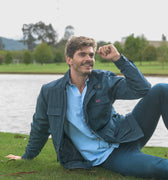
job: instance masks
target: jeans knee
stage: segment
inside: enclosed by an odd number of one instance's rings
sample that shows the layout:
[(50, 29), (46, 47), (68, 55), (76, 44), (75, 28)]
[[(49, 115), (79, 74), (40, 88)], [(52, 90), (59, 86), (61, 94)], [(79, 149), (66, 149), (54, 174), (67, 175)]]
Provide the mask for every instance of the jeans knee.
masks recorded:
[(159, 95), (164, 96), (162, 95), (167, 96), (168, 96), (168, 84), (164, 83), (159, 83), (155, 85), (154, 85), (151, 90), (151, 91), (155, 93), (155, 95)]
[(165, 90), (163, 89), (168, 89), (168, 84), (164, 83), (158, 83), (152, 87), (152, 89), (156, 89), (160, 91)]

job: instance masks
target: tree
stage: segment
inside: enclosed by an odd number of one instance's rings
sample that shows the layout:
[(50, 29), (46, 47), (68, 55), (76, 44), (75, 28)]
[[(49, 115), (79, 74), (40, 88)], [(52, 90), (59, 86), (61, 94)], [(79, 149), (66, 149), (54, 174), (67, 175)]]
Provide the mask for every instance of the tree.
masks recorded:
[(45, 42), (49, 45), (53, 45), (54, 46), (56, 44), (58, 36), (56, 31), (54, 29), (51, 24), (47, 25), (46, 26), (43, 22), (39, 22), (35, 24), (34, 27), (33, 32), (36, 37), (37, 41), (39, 41), (41, 44), (41, 42)]
[(155, 47), (152, 45), (148, 45), (144, 50), (143, 60), (146, 61), (156, 61), (157, 59), (157, 51), (156, 47)]
[(4, 58), (1, 54), (0, 56), (0, 65), (3, 63), (4, 59)]
[[(58, 58), (56, 56), (57, 53), (58, 52), (62, 54), (63, 55), (61, 55), (63, 59), (62, 59), (65, 63), (65, 47), (67, 42), (68, 41), (62, 38), (53, 49), (54, 58), (55, 60), (53, 61), (58, 60)], [(57, 58), (55, 59), (55, 58), (55, 57)]]
[(114, 44), (114, 45), (120, 53), (124, 53), (124, 48), (122, 44), (120, 42), (116, 41)]
[(5, 62), (4, 60), (5, 64), (9, 64), (12, 63), (13, 58), (11, 53), (9, 52), (7, 52), (5, 56)]
[(144, 50), (147, 47), (148, 43), (148, 42), (144, 36), (142, 36), (134, 38), (134, 34), (133, 34), (129, 36), (128, 36), (125, 42), (124, 47), (124, 53), (128, 59), (134, 60), (135, 61), (139, 61), (141, 65), (142, 62)]
[(64, 62), (65, 58), (63, 53), (61, 52), (63, 51), (56, 51), (54, 57), (54, 62), (57, 62), (55, 63), (60, 62)]
[(35, 42), (36, 40), (33, 35), (33, 29), (34, 25), (32, 24), (24, 24), (22, 29), (23, 35), (23, 40), (21, 40), (25, 43), (23, 44), (27, 44), (29, 50), (32, 51), (34, 50), (32, 49), (34, 49), (36, 45)]
[(3, 63), (5, 59), (6, 51), (4, 50), (0, 50), (0, 64), (2, 64)]
[(66, 26), (63, 39), (65, 40), (69, 40), (74, 34), (74, 30), (75, 30), (73, 26), (69, 25), (67, 26)]
[(15, 62), (19, 63), (23, 62), (23, 55), (25, 50), (21, 50), (23, 51), (12, 51), (12, 56), (15, 61)]
[(38, 43), (39, 44), (43, 42), (46, 42), (48, 45), (55, 46), (56, 42), (57, 44), (58, 35), (56, 31), (54, 29), (51, 24), (47, 25), (40, 21), (41, 22), (39, 22), (35, 24), (24, 24), (22, 29), (23, 33), (23, 41), (26, 45), (27, 44), (29, 50), (32, 51)]
[(163, 41), (158, 49), (158, 60), (162, 63), (162, 67), (164, 70), (164, 62), (168, 62), (168, 47), (165, 41)]
[(35, 60), (39, 63), (43, 64), (46, 63), (50, 63), (52, 61), (53, 55), (51, 49), (47, 44), (47, 43), (44, 42), (42, 43), (36, 47), (35, 51), (34, 52)]
[(3, 43), (2, 38), (0, 38), (0, 50), (2, 50), (6, 47), (5, 46)]
[(163, 33), (162, 36), (162, 41), (166, 41), (166, 37)]
[(23, 61), (25, 64), (29, 64), (32, 63), (32, 57), (30, 51), (26, 50), (25, 52), (24, 50), (23, 57)]

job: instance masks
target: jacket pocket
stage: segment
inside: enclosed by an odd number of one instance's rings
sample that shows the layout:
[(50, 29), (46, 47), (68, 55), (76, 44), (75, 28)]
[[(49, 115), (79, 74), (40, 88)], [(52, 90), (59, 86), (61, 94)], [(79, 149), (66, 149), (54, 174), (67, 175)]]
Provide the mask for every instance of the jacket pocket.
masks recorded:
[(62, 108), (60, 107), (55, 107), (53, 108), (49, 108), (47, 111), (48, 118), (49, 120), (49, 124), (53, 141), (56, 147), (58, 147), (60, 143), (61, 138), (63, 131), (63, 121)]

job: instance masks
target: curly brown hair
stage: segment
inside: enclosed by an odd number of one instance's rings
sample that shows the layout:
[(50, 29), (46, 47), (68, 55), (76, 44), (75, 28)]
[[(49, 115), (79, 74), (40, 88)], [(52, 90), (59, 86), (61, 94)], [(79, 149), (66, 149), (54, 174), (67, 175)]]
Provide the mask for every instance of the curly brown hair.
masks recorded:
[(76, 37), (75, 36), (71, 38), (67, 43), (65, 49), (65, 55), (71, 58), (73, 58), (74, 53), (78, 50), (83, 48), (84, 47), (93, 47), (94, 51), (96, 51), (97, 45), (97, 44), (93, 38), (90, 38), (82, 36)]

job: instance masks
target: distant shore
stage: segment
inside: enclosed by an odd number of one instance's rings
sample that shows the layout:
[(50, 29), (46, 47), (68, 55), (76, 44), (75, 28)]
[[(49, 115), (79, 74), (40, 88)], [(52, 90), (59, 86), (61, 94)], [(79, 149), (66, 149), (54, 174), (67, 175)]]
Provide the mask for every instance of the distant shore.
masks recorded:
[[(37, 75), (63, 75), (66, 73), (62, 73), (50, 72), (0, 72), (0, 74), (21, 74), (19, 75), (24, 74), (22, 75), (26, 74), (26, 75), (30, 74), (31, 76), (31, 74), (34, 75), (32, 74)], [(143, 73), (144, 76), (155, 77), (168, 77), (168, 74), (145, 74)], [(115, 73), (118, 75), (123, 75), (120, 73)]]
[[(65, 74), (69, 68), (66, 62), (62, 63), (44, 64), (28, 64), (30, 65), (22, 64), (8, 64), (10, 65), (4, 64), (0, 65), (0, 74)], [(161, 63), (157, 62), (142, 62), (142, 64), (139, 64), (137, 61), (135, 64), (140, 71), (146, 76), (151, 76), (168, 77), (168, 63), (164, 64), (164, 67)], [(104, 62), (106, 63), (100, 62), (95, 62), (95, 66), (94, 69), (99, 69), (111, 71), (119, 75), (121, 75), (120, 70), (111, 62)]]

